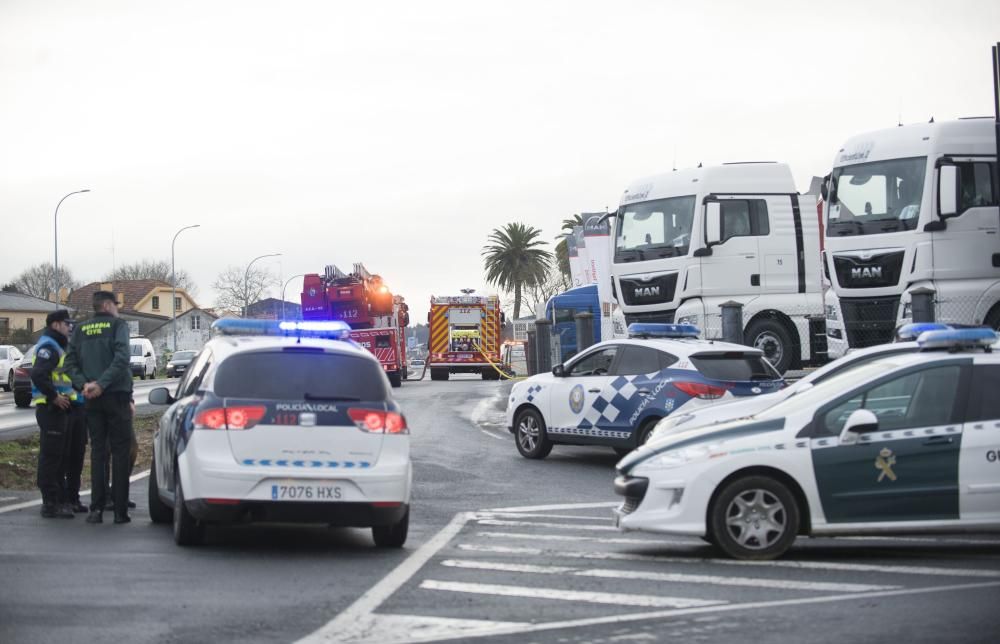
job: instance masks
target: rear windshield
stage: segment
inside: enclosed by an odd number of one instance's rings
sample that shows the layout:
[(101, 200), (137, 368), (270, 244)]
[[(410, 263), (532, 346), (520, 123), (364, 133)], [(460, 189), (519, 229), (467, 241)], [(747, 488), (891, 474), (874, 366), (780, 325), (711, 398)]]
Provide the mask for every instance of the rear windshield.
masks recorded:
[(699, 355), (691, 357), (691, 362), (701, 374), (710, 379), (736, 381), (767, 380), (780, 378), (779, 374), (760, 356), (737, 353)]
[(383, 401), (388, 398), (385, 377), (378, 363), (362, 357), (324, 352), (320, 349), (291, 349), (237, 354), (223, 361), (219, 366), (214, 381), (215, 394), (221, 397), (251, 398), (277, 400), (338, 400)]
[(131, 344), (131, 356), (143, 356), (143, 348), (141, 344)]
[(173, 361), (185, 360), (189, 360), (193, 358), (196, 352), (192, 351), (178, 351), (173, 356)]

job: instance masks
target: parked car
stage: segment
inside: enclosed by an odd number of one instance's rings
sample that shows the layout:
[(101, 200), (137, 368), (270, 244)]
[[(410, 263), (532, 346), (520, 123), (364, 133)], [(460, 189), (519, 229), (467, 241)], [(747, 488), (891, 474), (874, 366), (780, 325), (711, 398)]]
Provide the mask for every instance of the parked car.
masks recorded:
[(166, 365), (166, 373), (167, 377), (179, 377), (183, 375), (191, 363), (197, 355), (197, 351), (191, 350), (182, 350), (174, 353)]
[(30, 377), (30, 373), (34, 356), (34, 347), (31, 347), (18, 363), (14, 366), (13, 373), (13, 389), (15, 406), (21, 408), (30, 408), (32, 387)]
[(14, 377), (14, 368), (16, 364), (20, 362), (23, 356), (17, 348), (11, 345), (0, 345), (0, 388), (8, 392), (12, 390)]
[(152, 343), (148, 338), (130, 338), (130, 367), (133, 376), (139, 376), (143, 381), (148, 377), (151, 379), (155, 378), (156, 362), (156, 358)]

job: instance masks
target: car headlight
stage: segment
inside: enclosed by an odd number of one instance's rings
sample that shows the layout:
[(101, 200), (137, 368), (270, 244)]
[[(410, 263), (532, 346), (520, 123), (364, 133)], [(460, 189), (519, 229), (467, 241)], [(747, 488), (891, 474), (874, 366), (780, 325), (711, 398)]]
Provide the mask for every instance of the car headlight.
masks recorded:
[(677, 324), (698, 326), (699, 316), (695, 315), (690, 315), (681, 317), (677, 320)]
[(825, 316), (827, 320), (838, 320), (838, 315), (836, 306), (828, 303), (825, 307)]
[(658, 455), (650, 460), (646, 463), (650, 467), (663, 469), (677, 467), (705, 460), (707, 460), (714, 446), (706, 444), (700, 444), (676, 450), (671, 450)]

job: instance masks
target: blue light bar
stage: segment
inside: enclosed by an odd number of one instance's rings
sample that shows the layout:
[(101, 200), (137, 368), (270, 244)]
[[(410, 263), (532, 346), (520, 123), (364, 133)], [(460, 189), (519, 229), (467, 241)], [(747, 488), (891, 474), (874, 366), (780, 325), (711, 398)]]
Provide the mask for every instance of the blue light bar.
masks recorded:
[(342, 321), (299, 320), (285, 321), (227, 318), (216, 320), (212, 325), (212, 329), (215, 333), (223, 335), (252, 335), (323, 338), (328, 339), (345, 339), (349, 337), (350, 329), (349, 325)]
[(921, 350), (940, 349), (956, 350), (966, 348), (982, 348), (989, 347), (996, 343), (1000, 337), (996, 332), (988, 328), (967, 328), (932, 331), (928, 331), (920, 335), (917, 341)]
[(912, 323), (904, 325), (897, 330), (895, 336), (895, 341), (900, 342), (915, 341), (925, 332), (947, 330), (953, 328), (948, 325), (941, 323), (931, 322), (929, 323)]
[(627, 329), (629, 338), (698, 338), (700, 335), (700, 330), (696, 326), (688, 324), (641, 323), (631, 323)]

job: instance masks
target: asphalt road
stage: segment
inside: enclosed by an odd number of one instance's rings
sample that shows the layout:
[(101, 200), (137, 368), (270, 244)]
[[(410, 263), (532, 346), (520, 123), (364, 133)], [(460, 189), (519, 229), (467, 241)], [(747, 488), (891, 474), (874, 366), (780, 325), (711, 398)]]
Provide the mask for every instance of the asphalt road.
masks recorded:
[(976, 534), (898, 539), (804, 539), (779, 562), (743, 564), (723, 559), (701, 540), (618, 533), (609, 526), (614, 452), (605, 449), (557, 447), (545, 462), (526, 461), (518, 455), (496, 409), (505, 398), (503, 384), (460, 378), (445, 382), (407, 382), (397, 393), (412, 428), (415, 479), (409, 542), (403, 551), (375, 550), (368, 530), (280, 526), (247, 526), (210, 530), (206, 546), (184, 549), (174, 546), (168, 526), (151, 525), (145, 515), (146, 478), (135, 481), (131, 497), (139, 503), (132, 524), (88, 526), (79, 518), (69, 521), (41, 520), (35, 507), (0, 510), (0, 642), (84, 642), (122, 640), (146, 642), (405, 641), (564, 642), (697, 641), (838, 642), (993, 642), (1000, 628), (1000, 536)]

